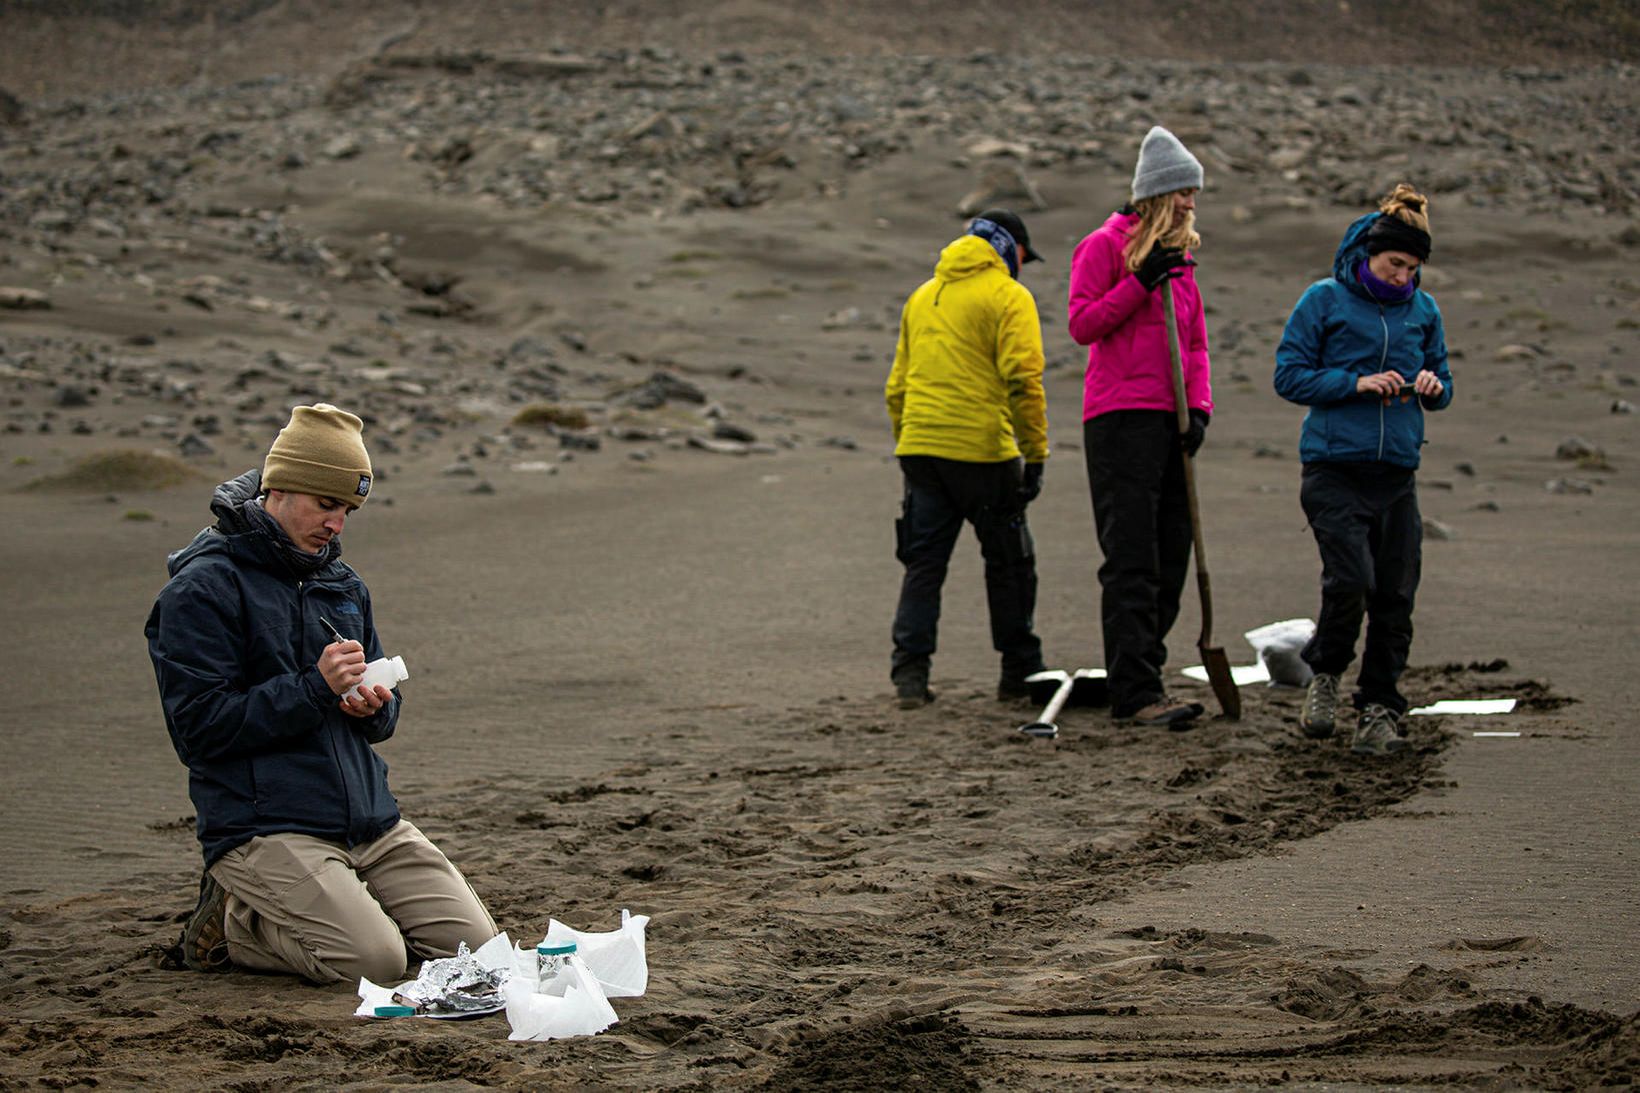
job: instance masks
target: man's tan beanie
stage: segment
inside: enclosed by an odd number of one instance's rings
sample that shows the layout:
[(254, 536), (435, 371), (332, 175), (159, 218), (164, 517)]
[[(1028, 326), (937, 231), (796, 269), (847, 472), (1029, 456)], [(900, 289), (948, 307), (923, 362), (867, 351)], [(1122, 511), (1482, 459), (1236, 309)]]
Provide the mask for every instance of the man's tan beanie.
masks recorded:
[(309, 406), (294, 406), (289, 423), (279, 433), (266, 456), (261, 479), (262, 488), (304, 493), (343, 501), (356, 507), (366, 502), (374, 476), (370, 459), (362, 440), (362, 419), (325, 402)]

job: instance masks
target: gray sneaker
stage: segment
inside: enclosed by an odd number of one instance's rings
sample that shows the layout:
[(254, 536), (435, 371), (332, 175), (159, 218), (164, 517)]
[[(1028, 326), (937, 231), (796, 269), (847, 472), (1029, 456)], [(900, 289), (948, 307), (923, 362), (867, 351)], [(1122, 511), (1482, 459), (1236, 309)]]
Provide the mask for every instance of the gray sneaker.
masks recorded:
[(1340, 682), (1339, 675), (1316, 673), (1308, 684), (1300, 716), (1300, 726), (1306, 737), (1314, 739), (1326, 739), (1332, 736), (1335, 728)]
[(1381, 704), (1369, 703), (1360, 711), (1351, 749), (1356, 754), (1376, 756), (1384, 756), (1404, 749), (1408, 743), (1398, 732), (1399, 716)]

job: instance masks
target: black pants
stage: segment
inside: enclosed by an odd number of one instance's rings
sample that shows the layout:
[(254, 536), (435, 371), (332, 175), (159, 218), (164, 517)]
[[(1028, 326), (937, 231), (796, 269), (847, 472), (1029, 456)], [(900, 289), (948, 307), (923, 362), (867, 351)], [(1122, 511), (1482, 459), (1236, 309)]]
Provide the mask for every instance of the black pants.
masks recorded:
[(1043, 668), (1040, 642), (1032, 629), (1037, 586), (1034, 547), (1019, 494), (1022, 462), (973, 463), (928, 456), (902, 456), (900, 460), (904, 483), (902, 515), (896, 522), (897, 556), (905, 568), (893, 629), (892, 677), (896, 683), (926, 681), (936, 647), (942, 588), (952, 551), (965, 521), (973, 525), (981, 546), (993, 645), (1001, 655), (1003, 679), (1018, 680)]
[(1322, 565), (1322, 602), (1315, 635), (1301, 654), (1315, 672), (1341, 676), (1351, 663), (1364, 615), (1367, 620), (1367, 633), (1354, 700), (1357, 708), (1376, 702), (1401, 715), (1408, 705), (1396, 686), (1406, 666), (1413, 632), (1412, 615), (1420, 576), (1422, 526), (1413, 471), (1385, 464), (1311, 463), (1303, 468), (1300, 500), (1319, 548)]
[(1084, 448), (1097, 533), (1104, 560), (1099, 570), (1103, 638), (1112, 714), (1127, 716), (1164, 697), (1161, 675), (1166, 658), (1165, 639), (1177, 617), (1192, 546), (1192, 531), (1186, 495), (1176, 413), (1171, 411), (1129, 410), (1105, 413), (1084, 422)]

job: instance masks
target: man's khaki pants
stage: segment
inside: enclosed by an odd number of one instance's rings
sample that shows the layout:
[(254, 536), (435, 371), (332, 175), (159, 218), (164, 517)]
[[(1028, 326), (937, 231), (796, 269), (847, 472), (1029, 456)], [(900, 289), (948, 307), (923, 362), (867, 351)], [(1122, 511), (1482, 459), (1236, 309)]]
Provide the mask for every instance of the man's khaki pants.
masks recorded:
[(226, 891), (226, 936), (230, 961), (241, 968), (297, 974), (315, 983), (354, 981), (361, 977), (389, 986), (404, 978), (410, 959), (451, 956), (463, 940), (474, 950), (498, 933), (494, 921), (458, 870), (413, 824), (403, 820), (380, 839), (351, 848), (300, 834), (261, 835), (225, 854), (209, 870)]

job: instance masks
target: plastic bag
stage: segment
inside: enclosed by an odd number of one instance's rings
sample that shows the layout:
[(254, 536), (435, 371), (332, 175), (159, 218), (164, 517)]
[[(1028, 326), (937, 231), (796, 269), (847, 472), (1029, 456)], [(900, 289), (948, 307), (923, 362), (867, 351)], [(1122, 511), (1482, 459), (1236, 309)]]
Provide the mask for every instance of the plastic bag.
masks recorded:
[(1316, 624), (1307, 617), (1274, 622), (1246, 632), (1245, 637), (1257, 653), (1269, 674), (1271, 686), (1305, 687), (1314, 674), (1309, 666), (1299, 654), (1315, 632)]
[(644, 931), (650, 916), (632, 914), (624, 908), (621, 913), (621, 925), (618, 930), (598, 933), (588, 933), (575, 930), (554, 919), (550, 919), (545, 941), (550, 943), (575, 941), (577, 954), (591, 972), (607, 997), (636, 997), (644, 995), (647, 985), (647, 966)]
[(510, 978), (500, 986), (511, 1030), (509, 1040), (544, 1040), (599, 1033), (618, 1021), (617, 1016), (587, 965), (578, 955), (572, 954), (566, 958), (562, 976), (568, 981), (562, 995), (537, 993), (534, 978), (521, 975)]

